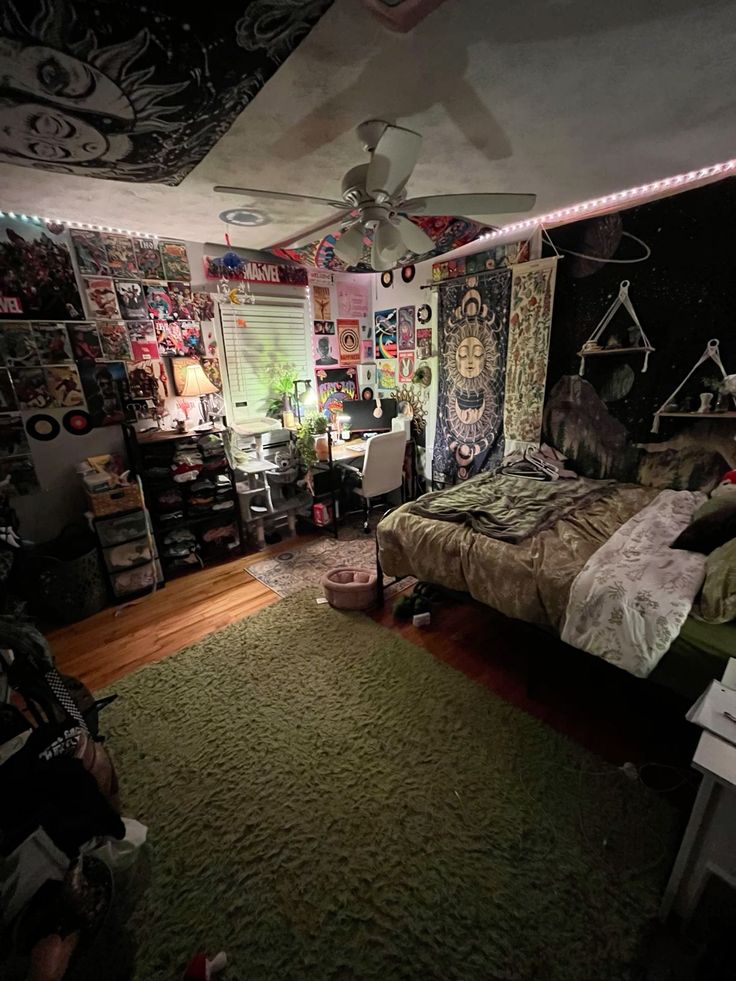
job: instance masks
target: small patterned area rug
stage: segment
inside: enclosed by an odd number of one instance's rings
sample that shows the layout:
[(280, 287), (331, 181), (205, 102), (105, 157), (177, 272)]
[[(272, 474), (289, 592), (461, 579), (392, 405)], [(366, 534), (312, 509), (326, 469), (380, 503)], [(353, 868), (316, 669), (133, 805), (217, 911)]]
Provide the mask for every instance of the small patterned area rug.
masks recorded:
[[(367, 535), (360, 529), (347, 527), (340, 529), (338, 540), (326, 535), (318, 540), (302, 544), (295, 538), (294, 548), (252, 564), (246, 571), (282, 597), (290, 596), (309, 586), (319, 587), (323, 576), (331, 569), (342, 565), (374, 571), (376, 563), (376, 543), (374, 534)], [(387, 589), (387, 597), (410, 586), (417, 580), (406, 578)], [(385, 582), (391, 581), (387, 576)]]

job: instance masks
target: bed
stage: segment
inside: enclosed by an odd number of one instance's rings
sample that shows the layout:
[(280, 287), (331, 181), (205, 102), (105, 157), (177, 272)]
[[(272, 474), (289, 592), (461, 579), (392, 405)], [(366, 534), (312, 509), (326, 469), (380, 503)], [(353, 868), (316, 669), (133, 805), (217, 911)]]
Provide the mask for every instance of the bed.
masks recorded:
[[(660, 490), (637, 485), (588, 480), (537, 482), (526, 479), (483, 475), (466, 483), (472, 494), (475, 480), (493, 485), (494, 505), (489, 523), (486, 513), (479, 522), (472, 508), (468, 508), (464, 490), (450, 489), (424, 496), (391, 512), (379, 523), (377, 535), (379, 560), (385, 575), (410, 576), (466, 593), (503, 614), (562, 636), (573, 585), (584, 566), (621, 528), (659, 499)], [(726, 659), (736, 651), (736, 623), (705, 624), (688, 615), (668, 649), (648, 675), (649, 679), (687, 697), (697, 697), (710, 679), (721, 676)], [(515, 537), (513, 521), (504, 517), (515, 509), (516, 514), (537, 509), (533, 520)], [(549, 484), (568, 485), (559, 492), (561, 500), (546, 497), (558, 493)], [(544, 506), (539, 507), (539, 496), (545, 496)], [(503, 498), (502, 507), (496, 506), (498, 497)], [(501, 540), (496, 534), (518, 540)]]

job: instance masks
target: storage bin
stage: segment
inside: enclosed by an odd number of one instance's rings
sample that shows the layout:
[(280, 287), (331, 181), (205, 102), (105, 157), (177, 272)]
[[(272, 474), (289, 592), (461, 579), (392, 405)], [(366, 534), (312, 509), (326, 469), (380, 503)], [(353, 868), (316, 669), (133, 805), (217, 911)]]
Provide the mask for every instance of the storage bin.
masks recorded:
[(126, 487), (120, 487), (110, 490), (87, 495), (89, 505), (95, 516), (102, 516), (135, 509), (142, 507), (142, 499), (139, 487), (136, 483)]

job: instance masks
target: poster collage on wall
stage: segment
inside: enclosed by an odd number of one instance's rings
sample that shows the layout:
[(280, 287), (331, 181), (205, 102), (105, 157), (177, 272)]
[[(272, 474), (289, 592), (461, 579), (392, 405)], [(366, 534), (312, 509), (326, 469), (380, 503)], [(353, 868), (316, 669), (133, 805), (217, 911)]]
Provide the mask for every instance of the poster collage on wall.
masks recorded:
[[(212, 294), (191, 291), (189, 266), (185, 244), (77, 229), (49, 223), (3, 219), (4, 234), (0, 249), (0, 481), (10, 474), (16, 493), (27, 493), (38, 489), (28, 438), (50, 442), (64, 429), (76, 435), (134, 417), (134, 399), (158, 401), (179, 391), (175, 373), (166, 369), (167, 360), (197, 357), (213, 384), (222, 387), (214, 333), (201, 325), (215, 317)], [(73, 248), (79, 271), (77, 278), (72, 259)]]

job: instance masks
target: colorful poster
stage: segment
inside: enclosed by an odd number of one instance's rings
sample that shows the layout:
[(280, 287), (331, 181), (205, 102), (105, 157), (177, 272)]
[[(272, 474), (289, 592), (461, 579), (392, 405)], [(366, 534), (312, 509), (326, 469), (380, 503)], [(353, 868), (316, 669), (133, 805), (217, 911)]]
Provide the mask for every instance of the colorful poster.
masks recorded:
[(17, 410), (18, 406), (10, 375), (9, 370), (5, 368), (0, 368), (0, 413), (8, 412)]
[(163, 266), (157, 240), (145, 238), (133, 238), (133, 244), (137, 265), (141, 276), (146, 279), (163, 279)]
[(0, 221), (0, 319), (17, 320), (61, 320), (84, 319), (83, 305), (77, 285), (71, 254), (71, 240), (63, 225), (2, 217)]
[(93, 319), (108, 319), (120, 317), (113, 280), (109, 278), (99, 278), (83, 277), (90, 315)]
[(8, 492), (10, 496), (19, 495), (25, 495), (39, 491), (40, 487), (37, 477), (32, 457), (28, 456), (17, 456), (0, 461), (0, 483), (3, 483), (9, 476)]
[(343, 402), (349, 400), (357, 400), (357, 377), (355, 368), (350, 367), (346, 368), (316, 368), (318, 400), (319, 407), (325, 416), (334, 416), (341, 411)]
[(393, 308), (374, 312), (376, 355), (378, 359), (395, 359), (397, 354), (397, 310)]
[(99, 331), (102, 348), (102, 357), (107, 360), (117, 360), (128, 361), (133, 360), (133, 356), (130, 337), (124, 321), (99, 321)]
[(75, 360), (89, 359), (94, 360), (102, 358), (102, 347), (97, 325), (93, 323), (84, 323), (82, 324), (69, 324), (68, 329), (69, 338)]
[(370, 308), (370, 277), (362, 276), (360, 280), (354, 281), (338, 279), (337, 296), (338, 316), (348, 318), (362, 318), (368, 316)]
[(105, 233), (101, 236), (106, 252), (110, 276), (123, 278), (136, 277), (139, 273), (132, 239), (126, 236)]
[(361, 362), (373, 362), (375, 359), (375, 348), (373, 340), (361, 340)]
[(334, 366), (339, 364), (339, 351), (336, 337), (325, 335), (313, 335), (313, 346), (314, 362), (316, 366)]
[[(302, 265), (267, 263), (256, 261), (242, 261), (234, 267), (225, 265), (222, 257), (216, 257), (204, 256), (204, 263), (205, 275), (208, 280), (221, 280), (224, 276), (228, 281), (241, 282), (246, 281), (285, 286), (304, 287), (308, 286), (308, 272)], [(172, 276), (171, 278), (190, 278), (187, 276)]]
[(143, 398), (156, 400), (160, 400), (168, 396), (168, 382), (164, 363), (160, 360), (146, 360), (131, 364), (128, 371), (131, 396), (137, 399)]
[(180, 326), (177, 321), (155, 320), (154, 324), (157, 342), (160, 354), (168, 356), (184, 354), (184, 344)]
[(55, 365), (46, 367), (44, 371), (47, 388), (57, 407), (62, 408), (84, 406), (84, 398), (79, 373), (75, 365)]
[(192, 300), (194, 309), (193, 318), (200, 320), (213, 320), (215, 316), (215, 300), (213, 294), (207, 292), (200, 291), (192, 293)]
[(174, 316), (181, 320), (190, 320), (196, 317), (190, 283), (183, 281), (168, 281), (168, 293), (172, 300)]
[(333, 319), (331, 306), (330, 287), (315, 285), (311, 289), (313, 308), (315, 315), (315, 319), (322, 321)]
[(335, 335), (335, 322), (331, 321), (315, 320), (313, 323), (314, 329), (314, 333), (320, 335)]
[(385, 391), (389, 391), (395, 389), (397, 382), (397, 364), (395, 359), (381, 359), (377, 361), (377, 389)]
[(339, 356), (341, 364), (355, 364), (359, 363), (361, 359), (360, 348), (360, 326), (358, 320), (347, 320), (337, 319), (337, 332), (339, 351)]
[(0, 416), (0, 458), (5, 458), (26, 455), (30, 454), (30, 448), (21, 415), (16, 413)]
[(400, 352), (398, 358), (398, 380), (399, 384), (407, 383), (412, 381), (414, 373), (414, 352), (410, 353)]
[(222, 390), (222, 381), (219, 358), (204, 358), (201, 363), (204, 371), (210, 382), (218, 388), (218, 390)]
[(186, 246), (182, 243), (164, 241), (160, 243), (160, 251), (162, 259), (165, 279), (170, 280), (191, 280), (191, 273), (187, 255)]
[(45, 408), (52, 404), (53, 400), (46, 383), (43, 368), (36, 366), (11, 369), (11, 376), (18, 404), (21, 409), (38, 409)]
[(144, 284), (147, 302), (148, 316), (156, 320), (160, 320), (173, 319), (174, 315), (173, 308), (173, 303), (168, 293), (167, 283), (162, 282), (147, 282)]
[(74, 357), (70, 340), (68, 334), (66, 324), (62, 323), (34, 323), (32, 327), (35, 344), (38, 354), (38, 360), (43, 364), (52, 364), (65, 361), (72, 361)]
[(196, 356), (204, 353), (202, 345), (202, 334), (199, 322), (190, 320), (180, 320), (179, 325), (185, 353)]
[(105, 248), (99, 233), (94, 231), (75, 229), (71, 229), (70, 233), (76, 255), (79, 270), (82, 275), (99, 276), (109, 276), (110, 272)]
[(413, 351), (415, 347), (415, 306), (405, 306), (398, 309), (398, 351)]
[(123, 319), (139, 319), (147, 316), (148, 310), (143, 284), (137, 281), (123, 280), (116, 280), (115, 285), (120, 312)]
[(104, 426), (118, 424), (126, 420), (130, 398), (130, 392), (125, 365), (121, 362), (109, 362), (97, 363), (86, 361), (80, 364), (79, 369), (83, 391), (86, 398), (87, 407), (93, 426)]
[(206, 356), (216, 358), (218, 355), (217, 339), (213, 323), (205, 322), (200, 324), (202, 339), (202, 347)]
[(416, 336), (417, 356), (420, 358), (428, 358), (432, 356), (432, 332), (431, 328), (423, 327), (418, 327), (416, 331)]
[(0, 360), (8, 367), (18, 366), (26, 364), (38, 363), (39, 357), (30, 323), (24, 322), (5, 322), (0, 324)]
[(187, 368), (199, 363), (197, 358), (188, 356), (177, 358), (172, 360), (172, 367), (173, 385), (175, 394), (181, 396), (183, 391), (186, 379)]
[(130, 337), (133, 361), (158, 360), (160, 356), (156, 339), (156, 333), (153, 322), (149, 320), (141, 320), (137, 321), (127, 322), (126, 326)]

